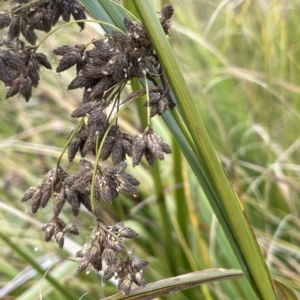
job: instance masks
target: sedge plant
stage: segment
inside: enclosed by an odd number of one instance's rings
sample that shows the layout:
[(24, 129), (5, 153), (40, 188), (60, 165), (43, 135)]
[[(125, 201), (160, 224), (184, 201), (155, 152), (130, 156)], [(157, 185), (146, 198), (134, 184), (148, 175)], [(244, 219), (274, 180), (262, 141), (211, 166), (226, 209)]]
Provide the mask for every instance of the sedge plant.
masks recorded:
[[(66, 25), (54, 26), (61, 17), (69, 25), (78, 24), (81, 30), (94, 20), (86, 20), (86, 10), (106, 32), (106, 36), (95, 38), (85, 44), (61, 45), (52, 50), (54, 54), (61, 57), (55, 72), (61, 73), (70, 68), (76, 69), (76, 75), (68, 84), (68, 90), (82, 89), (83, 93), (78, 105), (71, 113), (71, 117), (78, 119), (55, 163), (39, 184), (29, 188), (22, 197), (22, 202), (31, 201), (32, 214), (37, 212), (51, 202), (53, 214), (50, 220), (43, 226), (46, 241), (55, 240), (59, 247), (63, 249), (67, 234), (79, 235), (78, 227), (63, 220), (65, 208), (70, 205), (72, 215), (76, 218), (81, 210), (88, 211), (93, 218), (92, 230), (88, 237), (88, 243), (80, 250), (74, 251), (79, 259), (78, 272), (94, 269), (102, 272), (102, 284), (115, 277), (121, 295), (112, 296), (108, 299), (150, 299), (213, 280), (228, 279), (243, 276), (239, 270), (213, 270), (202, 273), (196, 271), (210, 268), (209, 251), (197, 238), (203, 261), (189, 249), (191, 242), (186, 236), (191, 233), (187, 221), (191, 221), (198, 237), (199, 223), (191, 207), (186, 190), (194, 190), (181, 184), (195, 184), (197, 198), (206, 198), (223, 230), (219, 235), (224, 242), (224, 246), (230, 254), (229, 265), (241, 269), (246, 277), (237, 288), (251, 299), (275, 299), (288, 292), (290, 299), (295, 299), (292, 291), (282, 282), (274, 284), (241, 202), (228, 179), (226, 172), (215, 152), (201, 118), (201, 109), (190, 93), (167, 38), (174, 10), (171, 5), (164, 6), (158, 15), (149, 1), (124, 1), (124, 7), (112, 1), (39, 1), (38, 1), (13, 1), (15, 5), (2, 14), (2, 28), (7, 28), (2, 40), (1, 56), (3, 63), (1, 78), (7, 87), (6, 99), (18, 94), (30, 103), (34, 86), (38, 88), (41, 68), (52, 69), (51, 64), (44, 53), (39, 52), (39, 48), (45, 41), (58, 34)], [(124, 219), (125, 214), (121, 202), (132, 203), (146, 195), (146, 183), (141, 173), (137, 179), (128, 173), (128, 156), (134, 167), (142, 164), (154, 169), (152, 173), (157, 207), (135, 220), (147, 227), (149, 251), (154, 258), (160, 255), (159, 248), (163, 249), (166, 264), (155, 266), (168, 277), (182, 274), (183, 265), (187, 276), (168, 280), (157, 281), (146, 286), (148, 262), (143, 243), (134, 244), (145, 257), (139, 258), (135, 255), (133, 247), (127, 248), (123, 240), (137, 238), (137, 232), (122, 222), (113, 223), (102, 208), (101, 203), (113, 204)], [(175, 177), (177, 186), (174, 190), (177, 209), (176, 219), (165, 191), (168, 187), (163, 181), (163, 164), (158, 164), (156, 160), (164, 160), (166, 154), (174, 155)], [(155, 247), (155, 230), (150, 218), (158, 211), (162, 227), (162, 244)], [(121, 115), (135, 105), (138, 111), (138, 120), (142, 126), (138, 130), (134, 129), (136, 116), (131, 112), (132, 125), (125, 125)], [(161, 116), (173, 136), (172, 148), (159, 135), (165, 135), (166, 129), (156, 126), (155, 115)], [(201, 286), (199, 294), (209, 300), (219, 296), (217, 290)], [(178, 164), (182, 161), (181, 151), (185, 157), (196, 179), (190, 178), (190, 174), (183, 172)], [(185, 290), (180, 297), (195, 299), (197, 292)], [(76, 164), (80, 155), (79, 168), (69, 167), (69, 171), (63, 166), (65, 158), (70, 164)], [(44, 31), (48, 34), (37, 43), (36, 30)], [(174, 238), (180, 244), (182, 252), (173, 248)], [(230, 291), (230, 282), (223, 288), (238, 297), (240, 293)], [(210, 216), (206, 223), (213, 222), (211, 209), (207, 206)], [(142, 288), (132, 290), (132, 284), (137, 284)], [(13, 248), (13, 243), (3, 237), (4, 241)], [(128, 93), (128, 82), (135, 88)], [(68, 298), (61, 288), (57, 288), (58, 292)], [(170, 233), (174, 230), (176, 238)], [(76, 21), (70, 21), (71, 15)], [(134, 211), (128, 214), (134, 216)]]

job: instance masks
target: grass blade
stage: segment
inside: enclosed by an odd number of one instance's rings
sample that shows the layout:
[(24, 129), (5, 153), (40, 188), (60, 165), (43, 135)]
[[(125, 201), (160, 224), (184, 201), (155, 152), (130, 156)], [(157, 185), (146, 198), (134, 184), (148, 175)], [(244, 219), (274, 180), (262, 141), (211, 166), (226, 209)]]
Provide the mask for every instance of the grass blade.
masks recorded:
[[(244, 271), (253, 288), (259, 297), (263, 299), (276, 299), (274, 290), (269, 273), (251, 228), (244, 213), (241, 205), (228, 180), (220, 163), (218, 158), (215, 153), (201, 118), (199, 110), (195, 102), (193, 101), (183, 76), (177, 64), (176, 60), (155, 13), (150, 1), (141, 1), (133, 0), (136, 8), (168, 78), (170, 84), (182, 113), (183, 120), (187, 127), (191, 135), (197, 149), (197, 156), (200, 157), (204, 164), (204, 170), (218, 198), (220, 206), (239, 247), (235, 248), (235, 252), (238, 257)], [(220, 220), (222, 226), (224, 226), (222, 221)]]
[(187, 274), (180, 276), (169, 278), (152, 283), (149, 284), (145, 287), (135, 289), (131, 291), (130, 295), (126, 296), (122, 294), (118, 294), (102, 299), (103, 300), (117, 300), (121, 299), (132, 300), (137, 299), (144, 300), (148, 300), (163, 296), (177, 291), (186, 289), (207, 283), (221, 280), (225, 280), (244, 277), (242, 271), (236, 270), (214, 269), (204, 271), (199, 271)]
[(292, 300), (298, 300), (298, 298), (293, 290), (283, 283), (277, 280), (274, 280), (274, 283), (279, 296), (280, 296), (281, 299)]

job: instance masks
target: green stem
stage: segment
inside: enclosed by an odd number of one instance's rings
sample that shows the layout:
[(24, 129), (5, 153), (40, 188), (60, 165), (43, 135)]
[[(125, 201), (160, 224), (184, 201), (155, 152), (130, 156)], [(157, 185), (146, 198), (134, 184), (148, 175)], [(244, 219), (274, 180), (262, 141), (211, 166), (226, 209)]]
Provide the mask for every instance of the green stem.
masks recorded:
[(57, 163), (57, 167), (58, 169), (61, 160), (65, 152), (68, 148), (68, 147), (72, 141), (74, 137), (77, 133), (84, 121), (84, 117), (82, 117), (79, 122), (75, 129), (74, 129), (63, 149), (58, 159)]
[(187, 204), (185, 200), (184, 190), (183, 186), (182, 165), (181, 152), (179, 147), (174, 139), (172, 139), (172, 148), (173, 164), (174, 168), (173, 173), (174, 171), (174, 177), (175, 185), (181, 185), (174, 190), (176, 206), (177, 210), (177, 220), (181, 231), (183, 236), (185, 237), (187, 243), (189, 242), (187, 238), (188, 236), (187, 228), (187, 224), (189, 224), (189, 219), (188, 215)]
[(21, 10), (24, 10), (22, 9), (29, 7), (27, 8), (34, 6), (36, 2), (37, 3), (41, 1), (39, 0), (35, 0), (31, 1), (17, 8), (12, 10), (13, 13), (15, 13)]
[(190, 146), (194, 152), (195, 153), (197, 152), (196, 149), (194, 142), (192, 139), (190, 134), (185, 124), (184, 123), (182, 118), (179, 112), (177, 107), (175, 106), (170, 110), (173, 116), (180, 128), (182, 132), (186, 138)]
[(166, 199), (164, 195), (164, 191), (160, 174), (159, 165), (158, 163), (153, 170), (152, 168), (152, 177), (154, 181), (155, 190), (156, 196), (156, 200), (158, 207), (160, 215), (160, 219), (162, 224), (161, 227), (164, 244), (165, 257), (168, 262), (169, 267), (168, 269), (169, 275), (177, 275), (177, 264), (175, 263), (176, 259), (175, 250), (177, 249), (172, 245), (174, 244), (173, 239), (171, 234), (173, 230), (172, 227), (167, 209), (166, 203)]
[[(226, 176), (226, 175), (214, 150), (201, 118), (199, 107), (192, 97), (172, 51), (168, 41), (157, 18), (157, 16), (149, 0), (140, 1), (134, 0), (133, 1), (154, 48), (174, 94), (181, 112), (183, 120), (188, 130), (195, 145), (196, 149), (195, 153), (203, 165), (204, 171), (218, 198), (219, 205), (238, 246), (234, 248), (237, 256), (240, 260), (241, 265), (248, 279), (259, 298), (269, 300), (275, 300), (276, 298), (270, 275), (252, 230), (244, 213), (242, 206)], [(222, 227), (227, 225), (221, 223)]]
[(103, 137), (100, 145), (99, 150), (96, 157), (93, 172), (92, 179), (90, 200), (91, 202), (92, 212), (95, 213), (95, 204), (94, 193), (95, 181), (98, 168), (98, 163), (100, 159), (101, 152), (108, 134), (115, 121), (126, 107), (132, 102), (136, 99), (134, 98), (125, 103), (124, 105), (117, 113), (113, 118), (109, 124)]
[(149, 92), (148, 81), (146, 76), (146, 72), (144, 72), (145, 90), (146, 88), (146, 97), (148, 105), (147, 108), (147, 123), (149, 129), (150, 126), (151, 119), (150, 114), (150, 105)]
[(99, 23), (99, 24), (108, 26), (122, 33), (124, 33), (122, 30), (115, 26), (109, 23), (97, 20), (88, 20), (85, 19), (81, 20), (74, 20), (60, 26), (51, 30), (49, 33), (47, 33), (35, 48), (36, 51), (43, 43), (46, 39), (54, 33), (62, 28), (63, 28), (70, 25), (77, 23), (90, 23), (88, 22), (95, 23)]
[(99, 149), (99, 131), (96, 131), (96, 141), (95, 152), (97, 156)]
[(138, 22), (140, 22), (138, 18), (132, 13), (123, 6), (116, 2), (111, 0), (107, 0), (111, 3), (115, 5), (125, 12), (129, 15), (130, 15), (131, 18)]

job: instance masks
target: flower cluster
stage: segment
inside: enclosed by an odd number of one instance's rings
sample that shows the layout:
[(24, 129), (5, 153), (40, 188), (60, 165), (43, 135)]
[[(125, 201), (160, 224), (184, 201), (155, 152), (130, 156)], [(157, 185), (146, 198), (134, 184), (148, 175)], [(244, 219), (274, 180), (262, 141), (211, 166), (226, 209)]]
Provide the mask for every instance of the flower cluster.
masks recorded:
[[(39, 31), (49, 32), (53, 26), (57, 23), (60, 17), (66, 22), (70, 22), (71, 14), (75, 20), (81, 20), (86, 19), (84, 8), (78, 0), (45, 0), (41, 1), (23, 0), (12, 0), (13, 7), (10, 11), (2, 12), (0, 15), (0, 30), (8, 26), (8, 31), (5, 37), (5, 39), (11, 40), (18, 39), (21, 33), (31, 45), (36, 45), (37, 37), (35, 30), (41, 30)], [(81, 29), (84, 29), (84, 25), (83, 21), (78, 23)]]
[(161, 89), (157, 92), (152, 94), (150, 99), (144, 105), (144, 107), (149, 107), (151, 108), (150, 113), (150, 117), (154, 117), (156, 115), (161, 115), (167, 110), (169, 106), (169, 102), (167, 98), (167, 96), (166, 98), (162, 89)]
[(119, 290), (125, 295), (129, 294), (133, 282), (140, 286), (145, 286), (146, 282), (142, 273), (144, 267), (149, 263), (134, 256), (132, 247), (127, 253), (122, 241), (125, 238), (132, 239), (139, 235), (135, 231), (130, 228), (124, 226), (123, 222), (120, 222), (112, 226), (105, 225), (100, 221), (98, 219), (98, 224), (93, 230), (91, 237), (92, 240), (89, 248), (81, 250), (76, 253), (76, 256), (82, 258), (78, 268), (78, 272), (81, 272), (86, 269), (89, 265), (98, 271), (104, 270), (102, 281), (103, 283), (114, 276), (118, 281)]
[(79, 149), (80, 153), (83, 158), (88, 152), (96, 153), (96, 139), (101, 140), (106, 130), (108, 125), (107, 118), (106, 114), (104, 110), (104, 106), (102, 102), (89, 102), (82, 105), (73, 112), (71, 116), (77, 118), (85, 116), (88, 116), (88, 120), (86, 124), (83, 124), (76, 134), (73, 140), (70, 144), (68, 149), (68, 153), (69, 161), (73, 160)]
[[(168, 107), (174, 104), (170, 102), (166, 79), (162, 78), (163, 88), (158, 86), (155, 76), (159, 77), (162, 73), (161, 66), (145, 29), (140, 23), (124, 18), (125, 32), (112, 31), (105, 39), (96, 39), (91, 42), (92, 48), (81, 44), (73, 46), (63, 45), (53, 50), (54, 55), (62, 56), (55, 71), (60, 73), (74, 66), (76, 70), (75, 77), (68, 86), (69, 90), (83, 88), (82, 104), (71, 113), (71, 117), (80, 119), (78, 126), (71, 132), (66, 146), (69, 162), (74, 161), (78, 153), (81, 157), (79, 170), (71, 175), (60, 166), (60, 158), (56, 167), (46, 174), (40, 185), (27, 189), (21, 201), (31, 200), (33, 213), (46, 206), (51, 198), (53, 202), (53, 215), (49, 223), (44, 226), (46, 242), (54, 238), (61, 249), (64, 244), (65, 233), (80, 234), (75, 225), (65, 223), (61, 218), (61, 211), (69, 204), (74, 216), (78, 215), (82, 205), (93, 214), (97, 225), (93, 230), (90, 247), (77, 252), (76, 256), (82, 259), (77, 270), (80, 272), (91, 266), (98, 271), (104, 270), (103, 282), (115, 276), (118, 280), (119, 290), (127, 295), (131, 291), (132, 282), (143, 287), (146, 283), (142, 273), (148, 262), (135, 257), (131, 248), (128, 252), (123, 243), (123, 238), (133, 239), (138, 235), (135, 231), (125, 226), (122, 222), (109, 226), (98, 216), (94, 208), (96, 202), (102, 200), (109, 204), (122, 193), (132, 197), (138, 197), (138, 189), (139, 181), (126, 172), (127, 164), (127, 156), (131, 157), (133, 168), (139, 164), (143, 156), (152, 168), (157, 160), (163, 160), (166, 154), (171, 154), (171, 149), (152, 129), (149, 117), (147, 126), (141, 134), (134, 135), (126, 132), (118, 125), (118, 118), (123, 105), (127, 105), (141, 95), (148, 93), (148, 101), (144, 104), (150, 111), (148, 116), (162, 115)], [(19, 38), (21, 33), (30, 44), (35, 45), (37, 38), (34, 30), (49, 31), (61, 16), (64, 21), (69, 21), (71, 14), (77, 21), (85, 18), (84, 9), (77, 0), (44, 0), (40, 1), (20, 0), (12, 1), (15, 5), (13, 9), (0, 15), (0, 28), (8, 27), (8, 31), (0, 40), (0, 78), (8, 88), (6, 99), (19, 93), (27, 101), (31, 98), (32, 87), (37, 87), (39, 80), (39, 71), (41, 67), (52, 68), (45, 54), (37, 53), (35, 46), (27, 46)], [(154, 83), (154, 87), (133, 92), (121, 102), (121, 94), (127, 83), (134, 78), (140, 79), (145, 77)], [(167, 35), (174, 9), (167, 4), (161, 11), (159, 20), (164, 31)], [(92, 153), (95, 157), (95, 163), (84, 158)], [(98, 162), (111, 159), (112, 166)], [(83, 29), (83, 22), (78, 22), (79, 26)]]
[(51, 66), (44, 53), (35, 53), (35, 47), (27, 46), (20, 50), (18, 48), (12, 47), (14, 46), (11, 41), (7, 42), (2, 39), (0, 42), (0, 46), (6, 46), (6, 48), (0, 50), (0, 80), (4, 82), (5, 85), (9, 87), (6, 94), (6, 98), (9, 98), (19, 93), (20, 95), (24, 97), (26, 101), (29, 101), (32, 93), (32, 87), (37, 87), (40, 79), (39, 72), (41, 66), (51, 70)]
[(64, 221), (58, 217), (54, 217), (50, 222), (50, 223), (45, 224), (42, 229), (45, 231), (45, 241), (49, 242), (53, 236), (61, 249), (63, 248), (64, 242), (64, 234), (66, 233), (70, 233), (74, 235), (79, 235), (79, 232), (75, 225), (66, 225)]
[[(69, 22), (71, 14), (77, 21), (86, 18), (83, 6), (76, 0), (60, 0), (62, 1), (53, 0), (33, 1), (29, 0), (12, 1), (13, 7), (10, 11), (0, 12), (0, 29), (8, 27), (7, 31), (0, 39), (0, 79), (5, 85), (9, 87), (6, 94), (7, 99), (19, 93), (28, 102), (32, 94), (32, 88), (38, 86), (40, 78), (39, 73), (41, 67), (48, 69), (52, 68), (45, 54), (41, 53), (37, 53), (37, 47), (34, 46), (37, 40), (37, 36), (34, 30), (39, 30), (47, 32), (56, 24), (60, 17)], [(20, 39), (21, 32), (24, 37), (32, 46), (26, 46), (24, 41)], [(83, 29), (85, 24), (80, 21), (79, 26)]]
[(53, 169), (46, 174), (41, 184), (37, 187), (30, 187), (25, 193), (21, 200), (22, 203), (31, 199), (32, 201), (32, 213), (36, 213), (40, 207), (46, 207), (47, 204), (52, 194), (51, 192), (56, 193), (60, 192), (62, 187), (61, 182), (69, 175), (61, 168)]
[(168, 144), (167, 144), (157, 135), (153, 132), (152, 128), (148, 128), (143, 134), (136, 136), (134, 140), (132, 152), (133, 162), (133, 166), (138, 165), (143, 155), (145, 155), (146, 159), (150, 166), (154, 167), (155, 163), (155, 159), (164, 160), (164, 153), (169, 154), (171, 153), (171, 149)]
[[(46, 206), (52, 194), (54, 199), (53, 212), (54, 217), (58, 217), (61, 212), (64, 205), (67, 201), (71, 206), (74, 217), (78, 215), (80, 206), (82, 204), (89, 210), (91, 211), (90, 199), (89, 198), (92, 187), (92, 180), (94, 168), (91, 162), (81, 159), (80, 162), (80, 170), (72, 175), (67, 174), (62, 168), (54, 169), (47, 173), (42, 182), (38, 187), (30, 187), (25, 193), (21, 201), (24, 202), (31, 199), (32, 203), (32, 212), (36, 213), (40, 207), (46, 207)], [(99, 165), (96, 171), (94, 191), (94, 200), (98, 201), (102, 200), (108, 203), (111, 203), (113, 198), (117, 198), (121, 192), (135, 197), (139, 196), (136, 187), (140, 182), (132, 176), (124, 172), (127, 166), (126, 162), (122, 162), (114, 167), (109, 167), (103, 168)]]
[[(148, 37), (145, 28), (140, 24), (125, 17), (124, 22), (127, 32), (117, 32), (113, 31), (111, 35), (107, 35), (107, 39), (93, 41), (93, 50), (85, 50), (84, 45), (64, 46), (58, 48), (54, 50), (54, 54), (62, 56), (56, 71), (60, 72), (76, 65), (77, 74), (68, 87), (68, 89), (84, 88), (83, 103), (89, 102), (94, 100), (103, 101), (108, 105), (105, 101), (113, 91), (113, 88), (119, 85), (121, 90), (126, 82), (133, 78), (142, 78), (146, 72), (150, 80), (152, 80), (151, 74), (155, 74), (160, 67), (157, 57)], [(169, 20), (173, 13), (173, 8), (168, 5), (162, 9), (160, 21), (167, 35), (169, 27)]]

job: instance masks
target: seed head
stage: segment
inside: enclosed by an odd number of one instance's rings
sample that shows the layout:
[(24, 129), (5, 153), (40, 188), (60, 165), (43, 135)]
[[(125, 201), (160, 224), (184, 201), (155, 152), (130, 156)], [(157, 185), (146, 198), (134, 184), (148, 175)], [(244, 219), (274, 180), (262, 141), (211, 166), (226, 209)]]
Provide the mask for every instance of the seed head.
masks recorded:
[(149, 128), (141, 135), (136, 136), (133, 145), (132, 154), (133, 162), (133, 166), (138, 165), (144, 153), (150, 166), (154, 167), (155, 163), (155, 159), (164, 160), (164, 153), (169, 154), (172, 152), (170, 147), (164, 142), (163, 142), (162, 138), (155, 134), (151, 128)]

